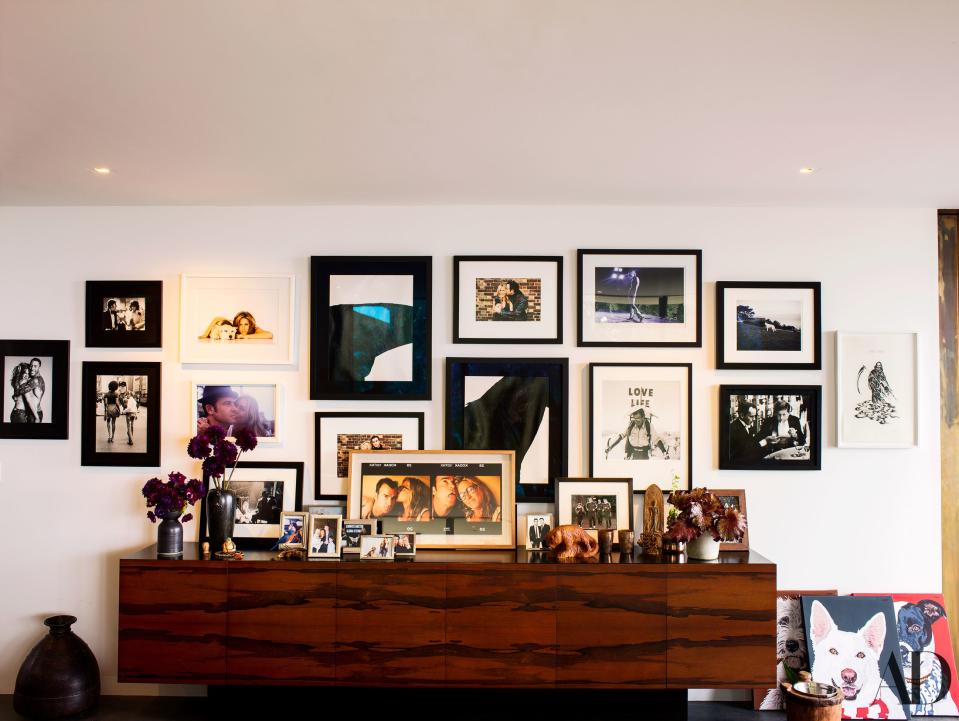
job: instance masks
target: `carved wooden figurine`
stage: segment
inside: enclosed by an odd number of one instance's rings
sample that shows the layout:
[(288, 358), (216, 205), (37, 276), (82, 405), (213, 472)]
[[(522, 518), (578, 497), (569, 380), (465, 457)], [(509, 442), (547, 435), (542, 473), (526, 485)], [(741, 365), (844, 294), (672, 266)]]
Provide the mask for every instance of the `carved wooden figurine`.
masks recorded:
[(659, 555), (662, 550), (663, 533), (665, 532), (665, 500), (662, 491), (656, 484), (651, 484), (644, 493), (644, 514), (643, 531), (640, 537), (640, 542), (645, 553), (649, 555)]
[(567, 560), (577, 558), (589, 558), (597, 556), (599, 551), (599, 542), (578, 525), (561, 525), (551, 530), (545, 537), (545, 541), (550, 550), (556, 553), (558, 560)]

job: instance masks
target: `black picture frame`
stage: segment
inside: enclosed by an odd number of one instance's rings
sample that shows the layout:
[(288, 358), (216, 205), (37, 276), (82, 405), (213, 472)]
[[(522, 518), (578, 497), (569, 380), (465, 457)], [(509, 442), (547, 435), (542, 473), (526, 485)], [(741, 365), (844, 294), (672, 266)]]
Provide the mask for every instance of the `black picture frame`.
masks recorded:
[[(720, 385), (719, 390), (719, 469), (726, 470), (820, 471), (822, 461), (822, 385), (790, 385), (762, 384), (758, 385)], [(746, 442), (758, 444), (761, 440), (763, 423), (772, 420), (772, 398), (776, 396), (802, 396), (805, 407), (796, 418), (802, 431), (802, 412), (806, 413), (805, 430), (805, 443), (809, 448), (809, 459), (800, 460), (789, 457), (779, 460), (763, 456), (764, 450), (757, 447), (744, 455), (742, 459), (732, 458), (730, 453), (731, 423), (741, 423), (731, 415), (731, 400), (733, 396), (760, 396), (766, 399), (762, 402), (768, 410), (761, 413), (758, 407), (752, 442), (747, 437)], [(779, 452), (791, 451), (791, 446), (786, 445)], [(794, 408), (789, 410), (792, 417)]]
[[(162, 409), (161, 362), (94, 361), (82, 363), (81, 416), (81, 466), (156, 467), (160, 465), (161, 445)], [(139, 433), (145, 434), (147, 445), (144, 453), (118, 452), (106, 453), (97, 451), (97, 430), (101, 422), (95, 412), (99, 402), (96, 381), (98, 375), (137, 376), (142, 375), (147, 376), (147, 402), (140, 404), (146, 406), (146, 429), (140, 428)], [(115, 443), (122, 443), (123, 429), (118, 421)]]
[[(311, 373), (310, 396), (311, 400), (431, 400), (431, 356), (432, 256), (372, 256), (368, 257), (312, 256), (311, 261)], [(369, 278), (370, 288), (376, 288), (376, 276), (395, 275), (410, 275), (413, 280), (413, 305), (410, 310), (410, 335), (412, 343), (412, 381), (371, 381), (333, 376), (344, 373), (331, 358), (338, 344), (331, 340), (334, 334), (348, 335), (345, 325), (355, 323), (358, 315), (365, 321), (369, 314), (340, 315), (340, 322), (334, 321), (329, 303), (330, 291), (330, 277), (336, 275), (354, 275)], [(370, 333), (357, 329), (354, 337), (370, 337)], [(343, 354), (355, 357), (355, 351)], [(378, 302), (371, 297), (370, 304)], [(352, 373), (352, 367), (344, 372)]]
[[(585, 477), (558, 477), (556, 481), (556, 505), (554, 509), (556, 526), (564, 525), (563, 515), (560, 510), (560, 498), (566, 485), (576, 483), (587, 483), (595, 485), (599, 489), (615, 485), (625, 485), (629, 501), (626, 505), (628, 510), (628, 529), (635, 529), (633, 501), (635, 495), (632, 488), (633, 482), (631, 478), (605, 477), (601, 478)], [(572, 516), (567, 524), (576, 525)], [(619, 542), (614, 537), (614, 544)]]
[[(239, 461), (236, 469), (271, 469), (294, 470), (296, 474), (295, 483), (295, 505), (291, 512), (304, 511), (303, 500), (304, 462), (264, 461)], [(270, 550), (276, 543), (278, 538), (262, 538), (238, 537), (234, 536), (233, 540), (239, 550)], [(198, 533), (198, 539), (201, 543), (209, 540), (207, 529), (207, 519), (204, 505), (205, 501), (200, 501), (197, 512), (199, 524)], [(208, 491), (211, 487), (209, 475), (204, 472), (203, 481)], [(216, 551), (221, 549), (210, 549)]]
[[(577, 254), (577, 346), (582, 347), (702, 347), (702, 249), (578, 249)], [(696, 309), (694, 322), (695, 338), (689, 341), (602, 341), (584, 340), (584, 261), (586, 257), (595, 255), (646, 256), (660, 255), (675, 256), (688, 256), (694, 259), (696, 279), (693, 285), (696, 301)]]
[[(555, 478), (567, 475), (568, 463), (568, 393), (569, 379), (568, 358), (453, 358), (446, 359), (445, 390), (445, 448), (451, 450), (466, 450), (464, 437), (466, 420), (465, 387), (465, 376), (544, 377), (548, 379), (548, 394), (546, 406), (549, 410), (549, 440), (548, 483), (520, 483), (520, 462), (517, 460), (515, 492), (517, 502), (552, 502), (555, 497)], [(476, 448), (471, 450), (505, 450), (518, 452), (517, 448)]]
[(400, 418), (417, 421), (418, 427), (418, 448), (405, 450), (425, 450), (425, 412), (381, 412), (319, 411), (314, 414), (314, 499), (318, 501), (327, 500), (346, 501), (349, 494), (321, 494), (321, 455), (323, 451), (321, 436), (321, 420), (330, 419), (362, 418), (366, 419), (389, 418)]
[[(453, 257), (453, 279), (452, 300), (453, 343), (458, 344), (561, 344), (563, 340), (564, 315), (563, 311), (564, 301), (563, 288), (564, 260), (563, 256), (493, 255), (465, 255)], [(493, 336), (481, 337), (463, 337), (461, 333), (460, 310), (460, 282), (462, 264), (475, 263), (492, 263), (498, 262), (521, 263), (555, 263), (557, 284), (555, 297), (550, 298), (556, 309), (556, 326), (552, 337), (534, 338), (506, 338)], [(547, 298), (541, 297), (540, 304), (545, 304)], [(493, 323), (490, 331), (501, 324)]]
[[(723, 370), (822, 370), (821, 287), (821, 282), (717, 281), (716, 286), (716, 367)], [(735, 362), (726, 360), (725, 345), (724, 341), (726, 320), (725, 290), (741, 288), (796, 290), (808, 290), (813, 292), (813, 315), (814, 359), (810, 362)]]
[[(141, 281), (127, 280), (125, 281), (86, 281), (85, 318), (85, 346), (95, 348), (162, 348), (162, 311), (163, 281)], [(145, 300), (145, 312), (146, 328), (142, 331), (128, 331), (124, 332), (106, 331), (103, 327), (103, 300), (107, 298), (129, 298), (142, 296)]]
[[(70, 363), (70, 340), (10, 340), (2, 339), (0, 343), (0, 373), (2, 373), (3, 394), (0, 403), (0, 439), (67, 440), (69, 435)], [(21, 362), (29, 363), (33, 358), (52, 358), (52, 368), (46, 371), (51, 374), (52, 392), (49, 409), (51, 419), (50, 423), (36, 422), (12, 422), (15, 407), (13, 398), (12, 375), (6, 367), (6, 357), (22, 358)], [(41, 365), (40, 370), (41, 377), (44, 372)]]

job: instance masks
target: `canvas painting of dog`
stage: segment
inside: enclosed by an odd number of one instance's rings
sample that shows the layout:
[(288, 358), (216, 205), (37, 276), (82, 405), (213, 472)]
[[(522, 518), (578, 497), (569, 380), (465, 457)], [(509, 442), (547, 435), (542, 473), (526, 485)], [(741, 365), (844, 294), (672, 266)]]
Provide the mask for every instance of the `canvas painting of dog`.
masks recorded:
[(944, 600), (941, 594), (890, 594), (893, 600), (896, 617), (900, 660), (904, 671), (905, 681), (910, 693), (910, 708), (913, 716), (959, 716), (959, 691), (948, 620), (946, 616)]
[(785, 681), (792, 683), (798, 680), (798, 671), (809, 671), (805, 632), (800, 597), (804, 595), (825, 596), (836, 596), (837, 590), (809, 590), (805, 591), (778, 591), (777, 598), (776, 653), (777, 669), (777, 687), (772, 689), (753, 689), (753, 709), (780, 711), (784, 709), (784, 701), (779, 684)]
[(896, 719), (909, 718), (908, 693), (903, 681), (894, 608), (891, 596), (861, 597), (823, 597), (805, 596), (801, 599), (812, 680), (838, 687), (843, 692), (842, 716), (849, 719)]

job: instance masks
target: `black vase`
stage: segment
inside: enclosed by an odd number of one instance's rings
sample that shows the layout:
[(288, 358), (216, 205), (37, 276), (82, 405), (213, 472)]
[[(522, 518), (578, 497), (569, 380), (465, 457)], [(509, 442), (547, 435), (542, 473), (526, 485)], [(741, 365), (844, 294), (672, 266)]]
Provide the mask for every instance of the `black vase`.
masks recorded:
[(15, 681), (14, 708), (17, 713), (32, 719), (60, 719), (84, 713), (96, 707), (100, 696), (100, 677), (98, 664), (95, 657), (85, 642), (73, 633), (70, 627), (77, 621), (76, 616), (61, 615), (48, 618), (43, 622), (51, 630), (30, 652), (21, 666)]
[(235, 491), (213, 488), (208, 491), (204, 504), (206, 506), (208, 535), (211, 551), (215, 552), (221, 551), (224, 541), (228, 538), (232, 538), (234, 531), (236, 500)]
[(183, 555), (183, 528), (179, 518), (182, 511), (175, 511), (165, 515), (158, 526), (157, 537), (157, 555), (161, 557), (178, 557)]

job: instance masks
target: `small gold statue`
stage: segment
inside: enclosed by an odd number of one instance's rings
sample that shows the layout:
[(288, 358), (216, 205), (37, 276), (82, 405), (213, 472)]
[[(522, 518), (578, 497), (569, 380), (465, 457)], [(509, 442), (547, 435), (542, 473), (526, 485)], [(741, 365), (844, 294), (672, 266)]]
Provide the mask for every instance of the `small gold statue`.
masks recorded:
[(222, 548), (222, 552), (232, 554), (236, 552), (236, 546), (232, 539), (233, 538), (227, 538), (224, 542)]

